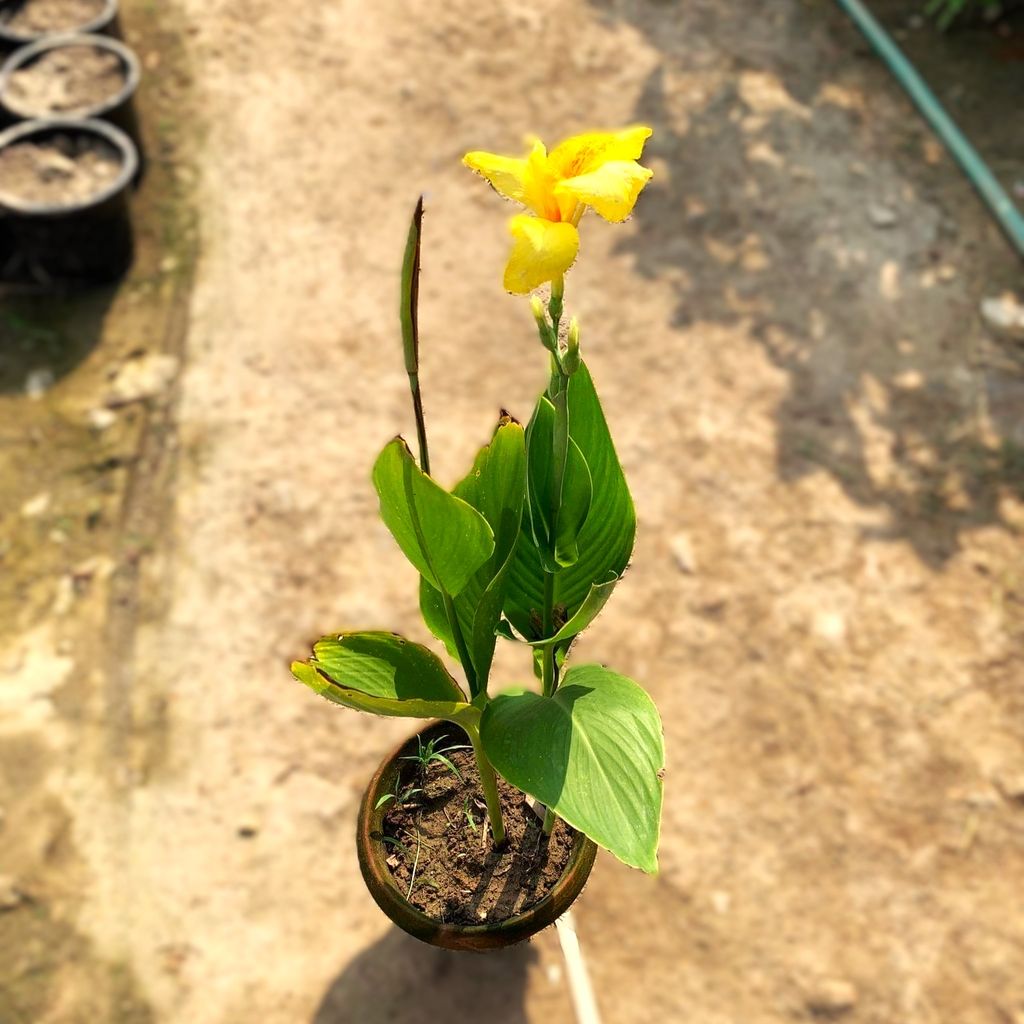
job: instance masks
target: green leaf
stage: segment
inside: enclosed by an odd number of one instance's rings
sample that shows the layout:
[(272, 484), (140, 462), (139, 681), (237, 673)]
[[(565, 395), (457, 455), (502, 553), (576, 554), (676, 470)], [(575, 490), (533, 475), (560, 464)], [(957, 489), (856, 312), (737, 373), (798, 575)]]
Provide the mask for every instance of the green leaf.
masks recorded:
[[(636, 524), (633, 503), (592, 381), (585, 364), (570, 379), (568, 401), (570, 435), (585, 459), (592, 479), (592, 499), (589, 513), (577, 538), (579, 558), (573, 565), (560, 569), (555, 576), (555, 603), (564, 609), (564, 616), (570, 619), (577, 613), (589, 596), (591, 587), (623, 574), (632, 552)], [(518, 632), (530, 639), (544, 639), (540, 628), (544, 595), (544, 568), (540, 551), (524, 516), (524, 525), (511, 567), (504, 612)]]
[[(526, 453), (523, 427), (509, 417), (503, 416), (489, 444), (478, 453), (470, 473), (453, 489), (453, 493), (481, 513), (494, 533), (494, 550), (490, 559), (478, 570), (454, 599), (456, 614), (481, 686), (485, 687), (490, 670), (512, 556), (519, 536), (526, 488)], [(422, 613), (429, 628), (444, 643), (452, 656), (458, 657), (440, 593), (425, 578), (421, 580), (420, 600)]]
[(523, 689), (495, 696), (482, 715), (481, 732), (484, 748), (494, 767), (507, 781), (552, 808), (558, 815), (630, 866), (656, 873), (663, 789), (660, 773), (665, 763), (661, 721), (653, 701), (637, 683), (595, 664), (570, 668), (556, 693), (548, 698)]
[(381, 517), (408, 559), (435, 588), (457, 595), (494, 550), (494, 537), (491, 528), (481, 514), (464, 501), (447, 492), (420, 470), (403, 439), (399, 437), (388, 444), (378, 458), (373, 471), (373, 481), (379, 497)]
[(554, 474), (553, 437), (555, 426), (555, 410), (551, 400), (541, 395), (527, 429), (529, 512), (533, 539), (547, 566), (553, 570), (573, 563), (579, 558), (577, 540), (591, 507), (592, 495), (591, 475), (585, 458), (579, 447), (570, 437), (566, 458), (557, 528), (553, 535)]
[(295, 678), (329, 700), (357, 710), (388, 716), (419, 718), (441, 718), (454, 721), (476, 711), (466, 701), (464, 693), (436, 656), (420, 645), (389, 632), (357, 632), (323, 638), (315, 644), (313, 657), (307, 662), (294, 662), (290, 668)]
[[(458, 661), (460, 656), (448, 620), (441, 593), (427, 582), (421, 575), (419, 593), (420, 611), (426, 625), (433, 635), (443, 643), (449, 655), (453, 660)], [(467, 629), (471, 627), (471, 618), (467, 624), (467, 615), (459, 612), (459, 603), (453, 600), (464, 637)]]

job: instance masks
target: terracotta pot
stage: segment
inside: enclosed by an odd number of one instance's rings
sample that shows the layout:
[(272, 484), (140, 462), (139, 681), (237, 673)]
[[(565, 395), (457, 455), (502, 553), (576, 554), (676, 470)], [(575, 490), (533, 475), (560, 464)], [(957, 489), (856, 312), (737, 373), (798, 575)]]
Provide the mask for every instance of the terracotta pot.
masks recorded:
[(377, 904), (394, 923), (411, 935), (429, 944), (449, 949), (482, 952), (503, 948), (522, 941), (551, 924), (570, 907), (582, 890), (590, 874), (596, 855), (596, 845), (581, 833), (576, 833), (568, 864), (555, 886), (544, 898), (524, 912), (500, 922), (477, 925), (442, 924), (432, 919), (408, 902), (385, 862), (392, 851), (381, 841), (383, 819), (387, 809), (375, 807), (381, 796), (394, 791), (403, 757), (417, 753), (417, 735), (424, 743), (459, 730), (447, 722), (437, 722), (422, 730), (396, 749), (379, 767), (365, 792), (359, 812), (357, 832), (357, 850), (364, 881)]

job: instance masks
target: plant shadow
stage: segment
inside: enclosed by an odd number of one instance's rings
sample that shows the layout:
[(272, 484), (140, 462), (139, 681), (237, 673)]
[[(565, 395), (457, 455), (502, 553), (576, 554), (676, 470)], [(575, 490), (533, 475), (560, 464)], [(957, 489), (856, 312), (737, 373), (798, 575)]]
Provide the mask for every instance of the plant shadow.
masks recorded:
[(424, 1021), (474, 1019), (494, 1024), (528, 1024), (524, 1002), (528, 972), (538, 956), (528, 943), (485, 954), (451, 952), (426, 945), (394, 927), (382, 939), (355, 957), (329, 986), (312, 1020), (313, 1024), (420, 1024)]
[[(760, 17), (749, 5), (636, 3), (629, 0), (590, 0), (608, 20), (631, 23), (658, 49), (662, 58), (649, 75), (634, 111), (636, 120), (655, 128), (646, 156), (661, 166), (634, 214), (638, 227), (617, 249), (631, 255), (641, 276), (670, 279), (677, 296), (673, 323), (682, 329), (720, 323), (744, 332), (782, 374), (784, 392), (775, 409), (777, 477), (786, 482), (825, 471), (856, 505), (885, 513), (871, 535), (908, 542), (922, 561), (937, 569), (957, 553), (964, 533), (990, 526), (1012, 529), (1003, 512), (1004, 498), (1024, 499), (1024, 349), (990, 339), (978, 319), (977, 299), (1017, 284), (1018, 268), (969, 188), (880, 62), (859, 60), (870, 56), (855, 28), (832, 10), (784, 0)], [(955, 49), (957, 75), (967, 90), (984, 79), (994, 110), (965, 105), (953, 112), (981, 149), (997, 154), (1019, 99), (1019, 69), (992, 61), (996, 39), (982, 36), (967, 44), (943, 39), (933, 46)], [(1007, 171), (1024, 167), (1019, 151)]]

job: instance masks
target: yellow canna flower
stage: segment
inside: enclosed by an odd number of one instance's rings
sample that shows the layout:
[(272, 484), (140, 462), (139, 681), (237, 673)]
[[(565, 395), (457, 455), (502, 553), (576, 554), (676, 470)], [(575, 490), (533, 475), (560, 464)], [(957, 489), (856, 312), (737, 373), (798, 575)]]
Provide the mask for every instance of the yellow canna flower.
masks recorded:
[(525, 158), (513, 158), (477, 151), (466, 154), (463, 163), (486, 178), (498, 193), (524, 206), (533, 213), (512, 216), (509, 226), (514, 245), (504, 275), (504, 288), (515, 294), (524, 294), (563, 275), (575, 261), (579, 246), (577, 225), (587, 206), (610, 222), (621, 222), (630, 215), (640, 192), (653, 174), (637, 162), (652, 130), (639, 125), (616, 132), (585, 133), (563, 141), (549, 153), (539, 139)]

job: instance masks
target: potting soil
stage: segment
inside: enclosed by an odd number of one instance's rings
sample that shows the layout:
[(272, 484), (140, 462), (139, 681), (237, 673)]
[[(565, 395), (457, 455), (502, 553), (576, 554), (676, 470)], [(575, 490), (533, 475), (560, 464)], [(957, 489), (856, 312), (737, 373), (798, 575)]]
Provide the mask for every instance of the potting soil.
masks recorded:
[(574, 834), (564, 822), (557, 821), (550, 837), (544, 835), (541, 821), (527, 803), (525, 795), (499, 778), (498, 785), (507, 842), (496, 850), (491, 832), (474, 759), (471, 751), (456, 751), (448, 755), (459, 774), (436, 760), (424, 768), (412, 761), (404, 772), (398, 794), (405, 799), (392, 802), (384, 817), (384, 833), (392, 850), (387, 865), (412, 904), (439, 922), (477, 925), (496, 924), (535, 905), (550, 892), (568, 865)]
[(15, 203), (45, 203), (57, 205), (68, 205), (88, 199), (101, 191), (116, 180), (122, 165), (116, 150), (101, 140), (61, 134), (40, 142), (26, 141), (16, 143), (0, 151), (0, 204), (6, 199)]
[(4, 99), (17, 106), (18, 112), (33, 116), (61, 114), (72, 116), (83, 114), (117, 95), (124, 86), (126, 75), (124, 63), (116, 53), (92, 45), (74, 45), (48, 51), (26, 66), (12, 73)]

